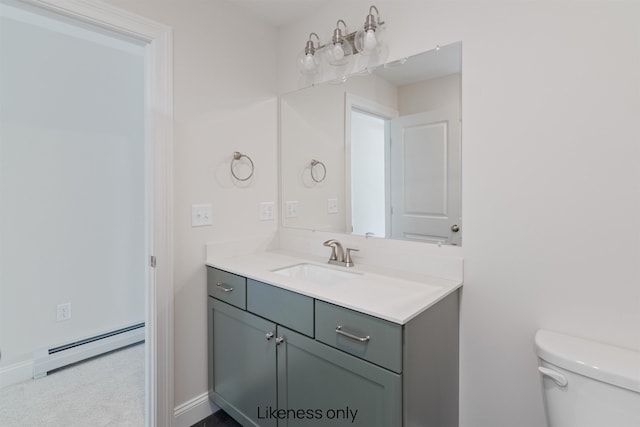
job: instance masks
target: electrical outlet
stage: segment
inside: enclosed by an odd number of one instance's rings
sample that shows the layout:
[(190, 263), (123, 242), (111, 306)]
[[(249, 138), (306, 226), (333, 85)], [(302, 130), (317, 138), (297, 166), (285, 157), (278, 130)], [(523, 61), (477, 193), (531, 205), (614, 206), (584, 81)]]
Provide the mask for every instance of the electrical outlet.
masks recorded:
[(329, 214), (333, 214), (338, 213), (338, 200), (334, 198), (332, 199), (328, 199), (327, 210), (327, 211)]
[(286, 218), (294, 218), (298, 217), (298, 202), (296, 201), (287, 201), (286, 204)]
[(212, 225), (212, 204), (200, 204), (198, 205), (192, 205), (192, 227), (196, 227), (203, 226)]
[(71, 311), (71, 303), (65, 303), (57, 305), (57, 321), (59, 321), (70, 320), (72, 316)]
[(260, 204), (260, 220), (262, 221), (266, 221), (273, 220), (274, 202), (263, 202), (261, 203)]

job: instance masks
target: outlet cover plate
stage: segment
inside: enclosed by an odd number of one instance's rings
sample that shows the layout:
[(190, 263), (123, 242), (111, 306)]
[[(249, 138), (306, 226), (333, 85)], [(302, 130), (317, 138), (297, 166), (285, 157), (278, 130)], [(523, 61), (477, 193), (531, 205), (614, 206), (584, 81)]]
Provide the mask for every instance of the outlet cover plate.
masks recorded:
[(192, 227), (196, 227), (203, 226), (212, 225), (212, 204), (198, 204), (196, 205), (192, 205)]
[(71, 303), (64, 303), (62, 304), (57, 305), (57, 321), (71, 320)]
[(260, 220), (263, 221), (268, 221), (273, 220), (274, 216), (274, 202), (264, 202), (260, 203)]

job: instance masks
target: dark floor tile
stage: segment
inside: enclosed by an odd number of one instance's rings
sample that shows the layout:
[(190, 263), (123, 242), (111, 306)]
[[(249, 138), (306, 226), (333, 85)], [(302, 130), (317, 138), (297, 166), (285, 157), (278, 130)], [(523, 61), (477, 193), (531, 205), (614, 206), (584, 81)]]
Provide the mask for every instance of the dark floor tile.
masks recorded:
[(191, 427), (243, 427), (238, 423), (225, 412), (222, 410), (220, 410), (203, 420), (202, 420)]

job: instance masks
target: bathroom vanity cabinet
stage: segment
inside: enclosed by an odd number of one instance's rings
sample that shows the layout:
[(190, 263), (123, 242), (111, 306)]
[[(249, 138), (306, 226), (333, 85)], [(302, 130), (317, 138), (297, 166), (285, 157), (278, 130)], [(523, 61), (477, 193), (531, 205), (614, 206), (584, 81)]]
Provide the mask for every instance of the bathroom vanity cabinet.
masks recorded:
[(398, 324), (285, 289), (211, 267), (207, 267), (208, 305), (209, 395), (212, 400), (244, 426), (398, 426), (456, 426), (458, 422), (458, 290), (453, 292), (405, 324)]

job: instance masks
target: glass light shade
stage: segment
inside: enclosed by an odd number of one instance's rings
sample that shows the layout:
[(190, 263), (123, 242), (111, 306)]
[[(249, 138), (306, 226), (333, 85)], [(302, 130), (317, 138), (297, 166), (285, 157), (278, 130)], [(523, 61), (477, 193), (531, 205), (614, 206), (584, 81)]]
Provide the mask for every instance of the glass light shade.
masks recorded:
[(318, 73), (319, 61), (317, 55), (309, 53), (305, 54), (304, 50), (298, 55), (297, 64), (298, 62), (298, 67), (301, 73), (306, 75)]
[(374, 30), (370, 29), (371, 30), (367, 30), (364, 36), (364, 49), (367, 51), (372, 51), (376, 48), (377, 44), (377, 42)]
[(327, 59), (330, 64), (336, 66), (344, 65), (348, 63), (348, 56), (353, 53), (350, 43), (346, 41), (340, 43), (332, 44), (331, 42), (327, 43), (327, 47), (325, 49)]
[(380, 51), (381, 44), (379, 39), (380, 37), (380, 27), (376, 30), (370, 29), (366, 31), (364, 30), (360, 30), (356, 33), (354, 41), (356, 49), (361, 53), (365, 55), (376, 53)]

